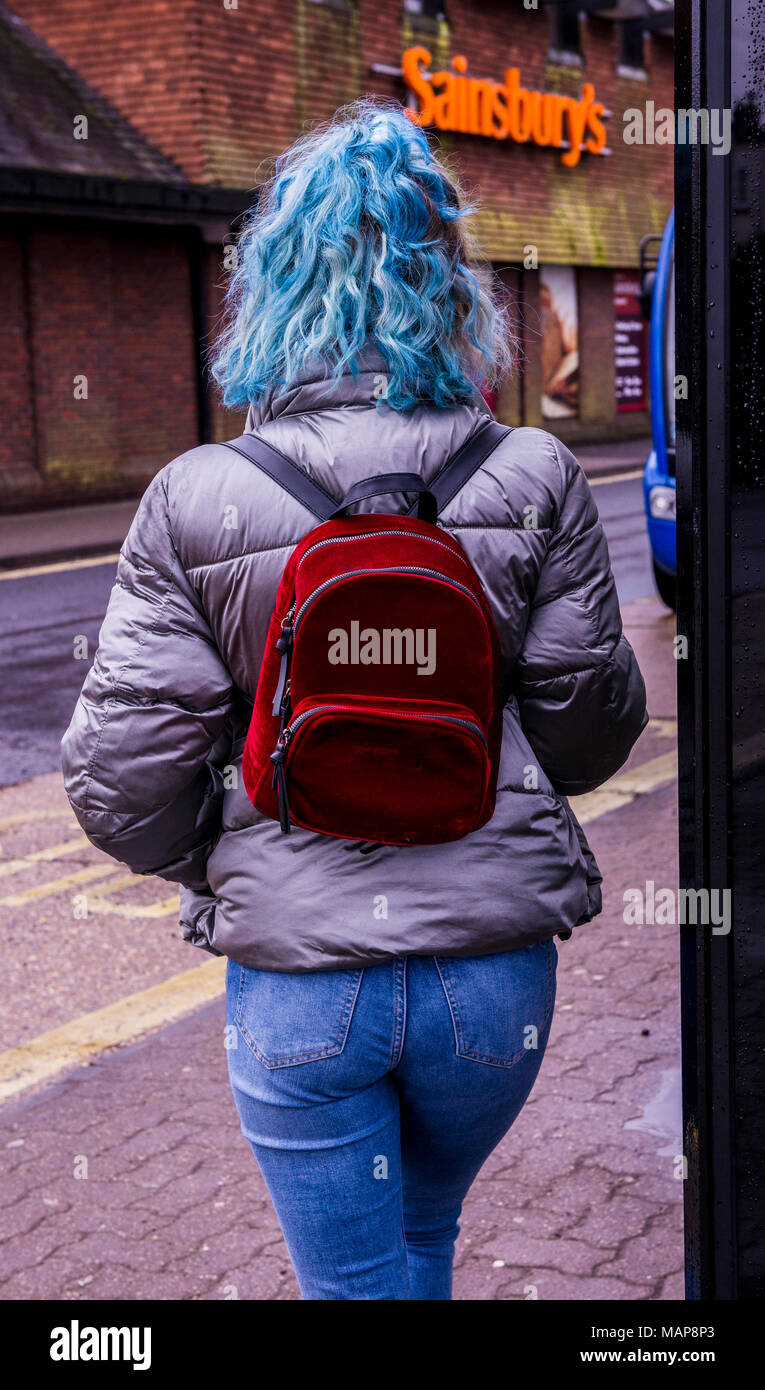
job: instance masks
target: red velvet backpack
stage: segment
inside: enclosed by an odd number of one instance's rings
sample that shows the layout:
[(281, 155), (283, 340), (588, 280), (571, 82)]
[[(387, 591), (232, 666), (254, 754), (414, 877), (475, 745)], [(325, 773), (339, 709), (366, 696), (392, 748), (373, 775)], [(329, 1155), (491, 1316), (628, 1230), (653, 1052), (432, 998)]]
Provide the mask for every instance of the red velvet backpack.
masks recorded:
[[(417, 474), (391, 473), (357, 482), (340, 504), (291, 460), (253, 433), (229, 443), (315, 514), (321, 523), (293, 549), (280, 584), (269, 629), (243, 761), (244, 786), (252, 803), (289, 833), (291, 824), (332, 836), (397, 845), (441, 843), (458, 839), (490, 820), (494, 810), (502, 721), (499, 687), (499, 645), (489, 604), (480, 581), (458, 541), (436, 524), (437, 516), (510, 430), (491, 421), (476, 431), (427, 486)], [(417, 500), (407, 514), (344, 514), (349, 506), (373, 495), (417, 493)]]

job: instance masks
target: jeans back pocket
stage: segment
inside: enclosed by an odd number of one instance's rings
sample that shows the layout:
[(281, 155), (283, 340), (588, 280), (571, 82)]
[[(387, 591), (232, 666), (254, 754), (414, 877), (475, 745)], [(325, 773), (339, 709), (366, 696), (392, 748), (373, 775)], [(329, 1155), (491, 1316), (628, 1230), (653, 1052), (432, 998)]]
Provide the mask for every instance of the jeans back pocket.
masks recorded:
[(272, 972), (238, 965), (240, 974), (236, 993), (234, 1019), (243, 1040), (262, 1064), (271, 1069), (317, 1060), (340, 1054), (345, 1046), (363, 973), (361, 969), (353, 970), (301, 973)]
[(452, 1018), (457, 1056), (496, 1066), (512, 1066), (523, 1058), (529, 1050), (536, 1048), (550, 1021), (555, 995), (556, 946), (552, 938), (508, 952), (476, 957), (436, 957), (436, 963)]

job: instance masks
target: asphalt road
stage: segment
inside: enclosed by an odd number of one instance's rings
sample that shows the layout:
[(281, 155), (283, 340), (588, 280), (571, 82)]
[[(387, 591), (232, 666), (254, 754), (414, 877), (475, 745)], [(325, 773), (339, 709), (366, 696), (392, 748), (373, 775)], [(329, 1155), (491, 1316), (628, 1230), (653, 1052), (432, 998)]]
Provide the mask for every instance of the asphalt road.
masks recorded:
[[(98, 633), (114, 579), (115, 565), (110, 563), (0, 580), (0, 664), (5, 674), (0, 690), (0, 786), (9, 786), (59, 767), (59, 742), (68, 722), (97, 644)], [(654, 594), (642, 499), (641, 479), (596, 484), (593, 490), (607, 534), (621, 604)], [(75, 658), (75, 642), (86, 637), (88, 657)]]
[(593, 485), (593, 492), (606, 533), (621, 606), (637, 599), (653, 595), (655, 590), (643, 503), (643, 478), (630, 478), (623, 481)]
[[(115, 564), (110, 563), (87, 568), (66, 570), (20, 578), (9, 577), (0, 581), (0, 665), (5, 673), (0, 690), (0, 784), (5, 787), (59, 767), (59, 742), (66, 728), (97, 645), (98, 634), (114, 580)], [(89, 659), (74, 659), (75, 638), (87, 637)]]

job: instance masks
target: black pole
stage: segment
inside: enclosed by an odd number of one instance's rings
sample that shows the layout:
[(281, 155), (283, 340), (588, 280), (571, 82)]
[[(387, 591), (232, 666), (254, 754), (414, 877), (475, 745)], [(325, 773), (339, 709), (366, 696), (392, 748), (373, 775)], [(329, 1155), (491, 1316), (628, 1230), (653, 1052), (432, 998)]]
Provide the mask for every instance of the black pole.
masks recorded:
[[(694, 1299), (729, 1299), (761, 1296), (765, 1281), (765, 1240), (763, 1236), (763, 1023), (753, 1004), (763, 998), (763, 846), (765, 842), (765, 759), (761, 749), (765, 639), (763, 591), (765, 472), (751, 445), (765, 430), (765, 366), (762, 335), (752, 343), (752, 321), (765, 267), (760, 181), (763, 172), (761, 48), (757, 49), (759, 0), (678, 0), (676, 110), (709, 113), (708, 139), (683, 144), (683, 122), (679, 118), (676, 171), (676, 267), (677, 375), (678, 635), (689, 640), (687, 659), (678, 651), (680, 886), (694, 890), (730, 892), (730, 931), (711, 921), (681, 927), (686, 1250), (687, 1297)], [(758, 164), (746, 220), (737, 217), (732, 189), (739, 160), (752, 157)], [(743, 95), (751, 82), (760, 90), (746, 140), (735, 131)], [(730, 122), (731, 144), (725, 149), (725, 123)]]

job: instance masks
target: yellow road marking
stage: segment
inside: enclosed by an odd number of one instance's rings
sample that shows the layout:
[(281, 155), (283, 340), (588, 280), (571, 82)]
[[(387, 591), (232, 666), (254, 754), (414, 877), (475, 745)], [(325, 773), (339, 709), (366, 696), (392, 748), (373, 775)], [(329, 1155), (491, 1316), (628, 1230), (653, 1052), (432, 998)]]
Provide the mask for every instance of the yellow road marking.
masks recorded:
[(116, 876), (117, 872), (113, 865), (100, 864), (83, 869), (1, 898), (0, 905), (18, 906), (24, 903), (38, 900), (84, 883)]
[(136, 885), (137, 879), (135, 875), (127, 874), (108, 882), (109, 895), (99, 896), (88, 896), (88, 916), (97, 913), (104, 915), (116, 915), (130, 919), (138, 917), (153, 918), (172, 914), (177, 915), (180, 908), (180, 897), (178, 893), (152, 904), (116, 903), (112, 901), (112, 895), (123, 888)]
[(88, 917), (95, 914), (108, 915), (116, 915), (131, 920), (138, 918), (147, 918), (151, 919), (166, 916), (177, 916), (180, 909), (180, 897), (177, 895), (171, 898), (165, 899), (157, 903), (145, 905), (139, 904), (117, 904), (112, 902), (107, 898), (88, 898)]
[[(121, 874), (113, 864), (107, 866), (103, 863), (77, 872), (1, 898), (0, 905), (18, 905), (50, 895), (77, 883), (107, 878), (110, 895), (126, 887), (133, 887), (145, 880), (144, 876), (131, 873)], [(119, 915), (127, 918), (140, 917), (152, 918), (178, 913), (181, 897), (177, 894), (153, 904), (115, 904), (108, 895), (88, 896), (87, 910), (89, 916), (94, 913)], [(53, 860), (81, 849), (89, 843), (83, 834), (80, 839), (56, 845), (31, 853), (24, 858), (0, 862), (0, 876), (13, 874), (42, 861)]]
[[(225, 958), (220, 958), (177, 975), (161, 983), (128, 996), (107, 1007), (82, 1016), (0, 1055), (0, 1100), (7, 1099), (100, 1055), (106, 1048), (133, 1041), (149, 1031), (168, 1024), (221, 995), (225, 988)], [(676, 776), (676, 749), (614, 776), (601, 790), (570, 800), (581, 823), (592, 821), (672, 782)], [(138, 909), (127, 905), (109, 904), (106, 898), (107, 910), (124, 909), (119, 915), (159, 915), (170, 911), (170, 899)], [(115, 876), (112, 891), (135, 880), (138, 875)], [(80, 876), (70, 875), (69, 882)]]
[(107, 883), (108, 894), (87, 895), (87, 914), (116, 915), (130, 919), (136, 917), (146, 917), (151, 918), (178, 913), (180, 906), (180, 897), (178, 893), (154, 903), (147, 904), (135, 903), (120, 904), (112, 901), (112, 895), (125, 888), (134, 887), (142, 883), (155, 881), (148, 877), (128, 872), (121, 874), (113, 867), (114, 876), (109, 878)]
[(0, 1100), (14, 1096), (30, 1087), (95, 1058), (108, 1048), (134, 1040), (154, 1028), (168, 1024), (219, 996), (223, 992), (226, 962), (225, 958), (218, 959), (195, 967), (153, 987), (143, 990), (41, 1035), (29, 1042), (0, 1054)]
[(591, 487), (611, 483), (620, 482), (644, 476), (644, 468), (640, 467), (626, 472), (602, 476), (591, 477), (587, 479)]
[(19, 872), (37, 863), (52, 860), (56, 860), (80, 850), (89, 843), (83, 833), (75, 840), (60, 843), (28, 854), (21, 858), (0, 862), (0, 876), (5, 876)]
[(19, 812), (0, 819), (0, 831), (11, 828), (17, 825), (40, 820), (65, 818), (70, 820), (74, 826), (78, 825), (76, 818), (68, 806), (57, 810), (43, 810)]
[(57, 572), (62, 572), (112, 563), (116, 563), (119, 558), (119, 552), (98, 556), (88, 557), (73, 561), (66, 561), (15, 569), (0, 570), (0, 580), (10, 580)]
[(584, 795), (570, 798), (571, 806), (580, 823), (590, 822), (628, 804), (637, 798), (673, 782), (677, 776), (677, 753), (674, 749), (615, 776), (602, 788)]
[[(115, 876), (108, 884), (108, 892), (111, 894), (124, 888), (137, 885), (137, 884), (157, 881), (154, 876), (148, 875), (138, 875), (131, 872), (127, 872), (119, 873), (117, 865), (113, 865)], [(102, 899), (106, 901), (106, 894)]]

